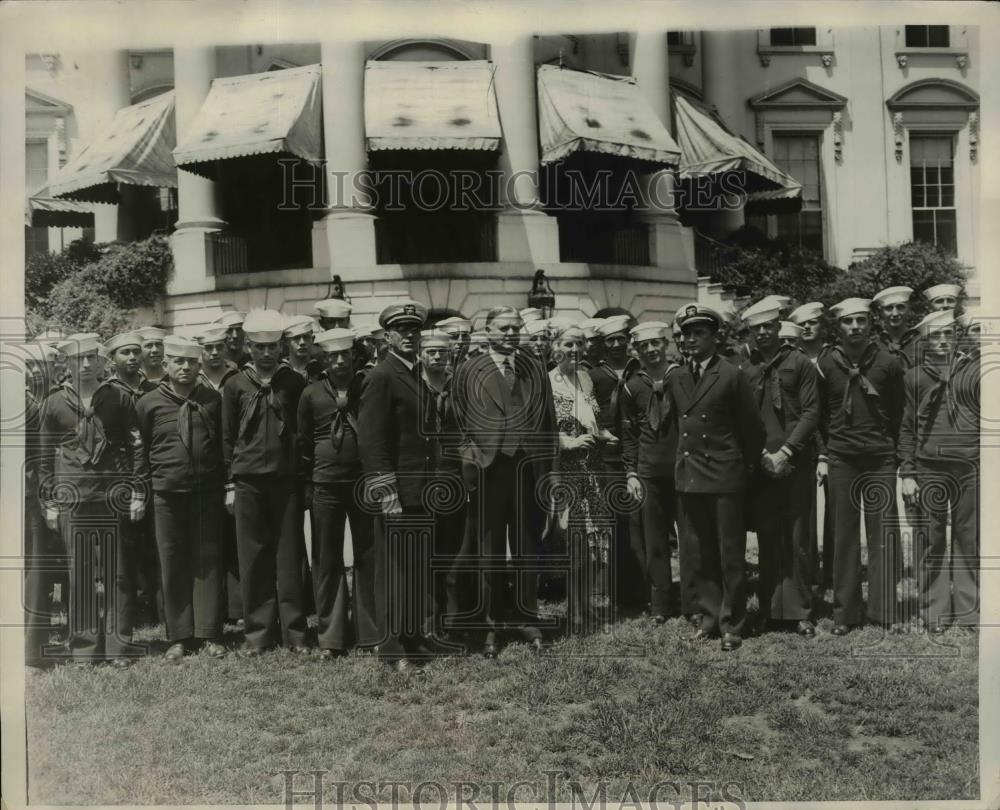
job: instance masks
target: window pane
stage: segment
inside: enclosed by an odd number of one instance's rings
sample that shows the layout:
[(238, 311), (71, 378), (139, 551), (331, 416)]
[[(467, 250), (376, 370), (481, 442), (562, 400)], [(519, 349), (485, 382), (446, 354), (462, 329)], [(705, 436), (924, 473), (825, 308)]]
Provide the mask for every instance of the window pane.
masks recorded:
[(907, 47), (926, 47), (928, 44), (928, 37), (927, 26), (913, 26), (907, 25), (905, 28), (905, 43)]
[(928, 186), (937, 185), (939, 181), (939, 171), (936, 165), (929, 163), (925, 167), (925, 181)]
[(934, 212), (923, 210), (913, 210), (913, 238), (915, 242), (934, 244)]
[(789, 46), (794, 44), (794, 28), (770, 28), (770, 41), (772, 46)]
[(928, 44), (932, 47), (949, 47), (949, 26), (943, 25), (937, 26), (928, 26)]
[(955, 210), (948, 211), (940, 210), (935, 212), (936, 220), (936, 230), (937, 244), (952, 255), (957, 255), (957, 234)]
[(925, 191), (923, 185), (913, 184), (911, 187), (911, 207), (924, 207), (925, 203)]
[(676, 31), (667, 31), (667, 45), (681, 45), (681, 36), (680, 32)]
[(935, 207), (940, 205), (940, 190), (938, 186), (934, 185), (926, 185), (926, 200), (925, 205), (928, 207)]
[(816, 33), (815, 28), (798, 28), (794, 29), (795, 33), (795, 44), (800, 45), (816, 45)]
[(952, 166), (944, 166), (939, 169), (940, 177), (940, 181), (942, 185), (954, 185), (954, 174)]
[(953, 186), (942, 186), (940, 192), (940, 205), (944, 207), (949, 207), (954, 206), (954, 190)]
[(800, 243), (801, 247), (813, 250), (821, 253), (823, 248), (822, 229), (822, 213), (818, 211), (804, 211), (800, 213), (801, 233)]

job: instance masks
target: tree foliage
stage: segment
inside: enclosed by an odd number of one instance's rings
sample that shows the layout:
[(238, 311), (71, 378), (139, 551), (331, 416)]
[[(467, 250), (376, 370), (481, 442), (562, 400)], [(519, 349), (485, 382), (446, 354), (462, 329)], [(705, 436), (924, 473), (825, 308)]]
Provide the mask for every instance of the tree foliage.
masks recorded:
[(154, 306), (166, 294), (166, 284), (172, 268), (172, 255), (167, 237), (156, 235), (148, 239), (130, 243), (112, 243), (88, 247), (75, 243), (59, 254), (51, 254), (38, 260), (33, 256), (26, 266), (26, 293), (29, 326), (34, 329), (57, 328), (65, 332), (92, 331), (108, 336), (132, 326), (136, 308)]

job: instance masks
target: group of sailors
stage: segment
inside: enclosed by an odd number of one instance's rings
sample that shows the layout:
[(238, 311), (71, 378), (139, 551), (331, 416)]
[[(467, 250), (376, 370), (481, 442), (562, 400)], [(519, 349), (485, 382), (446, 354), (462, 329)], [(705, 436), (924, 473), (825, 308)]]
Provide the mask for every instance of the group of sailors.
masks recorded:
[[(615, 615), (646, 615), (655, 627), (680, 614), (692, 623), (690, 640), (718, 639), (727, 652), (756, 632), (781, 628), (814, 637), (818, 597), (831, 586), (834, 636), (871, 621), (895, 632), (906, 616), (896, 590), (904, 567), (900, 526), (909, 526), (921, 624), (930, 633), (978, 625), (979, 320), (973, 309), (956, 314), (961, 288), (944, 283), (923, 291), (931, 312), (913, 324), (910, 287), (893, 287), (831, 306), (768, 295), (735, 317), (695, 302), (679, 308), (672, 321), (643, 321), (625, 313), (587, 320), (498, 305), (485, 314), (478, 331), (462, 316), (428, 323), (428, 307), (415, 300), (394, 301), (370, 325), (351, 324), (351, 304), (336, 298), (316, 303), (317, 317), (262, 310), (227, 312), (189, 338), (150, 326), (103, 339), (95, 334), (39, 338), (25, 348), (28, 371), (26, 431), (27, 661), (38, 666), (65, 659), (126, 665), (148, 649), (132, 639), (141, 600), (156, 594), (173, 662), (191, 653), (224, 657), (223, 623), (241, 619), (244, 656), (281, 646), (335, 660), (355, 648), (399, 669), (417, 660), (477, 649), (492, 659), (514, 637), (539, 650), (552, 634), (610, 630)], [(755, 531), (759, 553), (756, 615), (748, 614), (747, 530)], [(50, 637), (53, 585), (68, 612), (68, 639)], [(539, 611), (539, 597), (565, 587), (566, 617)], [(818, 520), (818, 489), (824, 491), (825, 521)], [(674, 583), (671, 556), (675, 543), (680, 579)], [(344, 559), (348, 524), (354, 564)]]

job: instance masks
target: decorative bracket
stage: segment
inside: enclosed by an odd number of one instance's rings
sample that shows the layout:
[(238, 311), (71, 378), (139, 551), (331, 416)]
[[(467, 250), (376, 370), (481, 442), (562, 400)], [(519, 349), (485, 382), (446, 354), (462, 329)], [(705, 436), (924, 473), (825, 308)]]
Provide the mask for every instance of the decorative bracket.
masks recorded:
[(41, 54), (40, 58), (46, 70), (50, 76), (55, 76), (60, 66), (61, 61), (58, 54), (47, 53), (49, 54)]
[(833, 64), (834, 54), (832, 53), (823, 53), (821, 56), (821, 60), (823, 67), (827, 69), (831, 68)]
[(131, 68), (135, 70), (141, 70), (143, 66), (144, 59), (142, 54), (129, 54), (129, 60)]
[(968, 136), (970, 152), (970, 159), (974, 164), (978, 159), (978, 145), (979, 123), (979, 113), (976, 111), (970, 111), (968, 117), (968, 122), (969, 132)]
[(682, 56), (683, 63), (687, 67), (693, 67), (694, 63), (694, 57), (695, 55), (693, 51), (689, 52), (684, 52)]
[(968, 65), (968, 54), (960, 54), (956, 56), (956, 63), (959, 70), (964, 72)]
[(843, 115), (841, 111), (835, 111), (833, 114), (833, 133), (834, 155), (836, 163), (841, 163), (843, 158)]
[(895, 148), (895, 156), (897, 163), (902, 162), (903, 152), (905, 137), (903, 126), (903, 113), (898, 111), (893, 113), (893, 125)]
[(908, 55), (905, 53), (897, 53), (896, 56), (898, 67), (901, 69), (906, 69), (908, 62)]
[(771, 60), (770, 55), (766, 54), (760, 54), (759, 59), (760, 57), (760, 62), (762, 67), (769, 67)]

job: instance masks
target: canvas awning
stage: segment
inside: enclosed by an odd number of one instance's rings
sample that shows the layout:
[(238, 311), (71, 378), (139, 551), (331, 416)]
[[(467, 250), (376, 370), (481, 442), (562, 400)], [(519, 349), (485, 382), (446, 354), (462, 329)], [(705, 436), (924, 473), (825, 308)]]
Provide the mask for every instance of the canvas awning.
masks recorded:
[(717, 179), (726, 174), (739, 175), (748, 196), (760, 194), (762, 203), (766, 205), (768, 200), (801, 198), (801, 184), (780, 169), (758, 150), (728, 129), (716, 113), (709, 108), (695, 103), (678, 93), (672, 93), (675, 130), (682, 153), (679, 176), (682, 183), (710, 176)]
[(502, 135), (493, 78), (494, 68), (491, 62), (479, 60), (458, 62), (409, 62), (369, 61), (365, 70), (364, 103), (367, 147), (369, 151), (390, 150), (471, 150), (494, 151), (499, 149)]
[(295, 156), (314, 163), (321, 161), (323, 152), (322, 130), (321, 70), (319, 64), (301, 67), (215, 79), (184, 140), (172, 153), (178, 167), (208, 177), (215, 177), (217, 162), (242, 157), (275, 154)]
[(579, 150), (613, 155), (672, 166), (677, 166), (681, 151), (640, 91), (634, 78), (571, 70), (551, 65), (543, 65), (538, 68), (537, 80), (540, 135), (543, 165), (558, 161)]
[(81, 150), (50, 182), (50, 194), (55, 198), (115, 204), (118, 200), (118, 184), (173, 188), (177, 186), (176, 168), (171, 153), (176, 141), (174, 110), (174, 91), (168, 91), (142, 102), (120, 109), (108, 129)]
[(803, 208), (802, 188), (797, 182), (793, 181), (795, 185), (772, 190), (754, 192), (748, 195), (744, 209), (745, 214), (773, 214), (797, 212)]
[(45, 186), (27, 199), (25, 210), (25, 224), (30, 227), (76, 227), (85, 228), (94, 226), (94, 213), (91, 205), (73, 200), (62, 200), (53, 198), (49, 187)]

